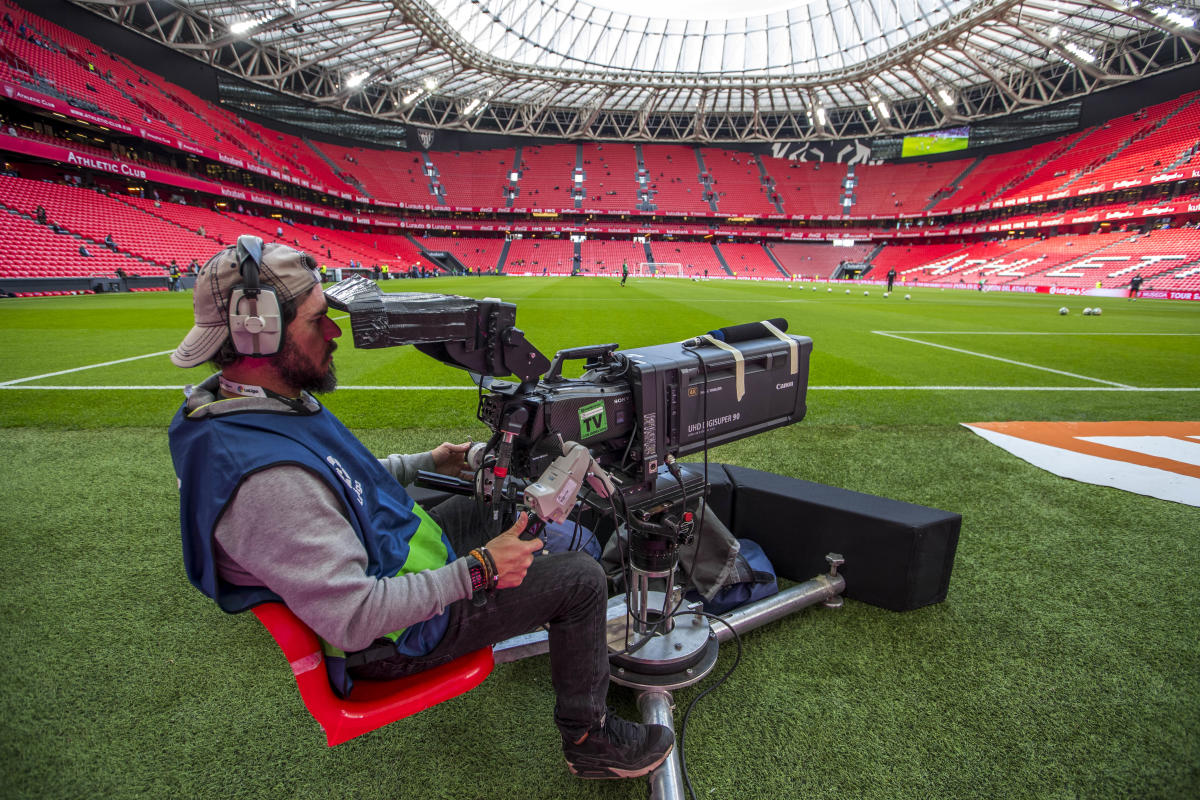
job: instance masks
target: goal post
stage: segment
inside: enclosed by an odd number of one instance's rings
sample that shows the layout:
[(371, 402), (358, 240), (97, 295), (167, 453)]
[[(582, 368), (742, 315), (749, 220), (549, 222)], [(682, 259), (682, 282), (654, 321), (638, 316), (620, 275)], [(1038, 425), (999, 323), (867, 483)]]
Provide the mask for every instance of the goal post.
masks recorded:
[(637, 266), (636, 272), (631, 273), (640, 276), (675, 277), (684, 277), (683, 266), (681, 263), (668, 262), (639, 262)]

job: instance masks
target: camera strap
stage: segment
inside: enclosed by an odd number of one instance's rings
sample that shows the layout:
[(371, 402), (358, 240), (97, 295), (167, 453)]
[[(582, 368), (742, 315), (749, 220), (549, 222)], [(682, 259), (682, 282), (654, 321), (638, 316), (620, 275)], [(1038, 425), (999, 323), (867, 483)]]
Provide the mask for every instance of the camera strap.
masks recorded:
[(744, 358), (739, 350), (709, 334), (699, 337), (712, 345), (733, 355), (735, 362), (735, 382), (736, 398), (740, 403), (745, 393), (745, 377)]
[(798, 342), (793, 338), (788, 336), (769, 321), (763, 320), (761, 323), (767, 331), (789, 346), (790, 360), (790, 365), (789, 373), (794, 376), (798, 371)]

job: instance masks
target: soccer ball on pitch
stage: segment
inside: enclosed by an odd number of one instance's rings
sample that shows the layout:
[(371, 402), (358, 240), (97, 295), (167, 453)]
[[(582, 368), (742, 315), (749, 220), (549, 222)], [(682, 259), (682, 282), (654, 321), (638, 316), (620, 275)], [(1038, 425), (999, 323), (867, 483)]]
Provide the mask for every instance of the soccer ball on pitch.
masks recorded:
[(832, 288), (828, 288), (827, 290), (830, 294), (832, 292)]
[(864, 296), (869, 296), (869, 291), (864, 291)]
[(911, 300), (911, 296), (910, 294), (906, 294), (904, 298), (906, 300)]
[(1059, 315), (1066, 315), (1070, 312), (1069, 311), (1067, 307), (1061, 307), (1058, 311)]
[(890, 296), (890, 293), (888, 292), (884, 292), (883, 295), (884, 298), (886, 298)]
[(850, 289), (846, 289), (844, 293), (848, 295), (851, 294), (851, 290)]
[(1100, 307), (1096, 307), (1092, 309), (1092, 314), (1095, 315), (1101, 315), (1102, 311)]

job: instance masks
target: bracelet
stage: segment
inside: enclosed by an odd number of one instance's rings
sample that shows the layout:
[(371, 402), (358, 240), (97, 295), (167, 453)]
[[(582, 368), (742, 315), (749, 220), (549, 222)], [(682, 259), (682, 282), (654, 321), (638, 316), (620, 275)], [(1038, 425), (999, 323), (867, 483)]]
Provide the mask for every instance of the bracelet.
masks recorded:
[(498, 583), (500, 576), (497, 566), (492, 555), (485, 545), (477, 549), (486, 560), (489, 574), (489, 590), (495, 588)]

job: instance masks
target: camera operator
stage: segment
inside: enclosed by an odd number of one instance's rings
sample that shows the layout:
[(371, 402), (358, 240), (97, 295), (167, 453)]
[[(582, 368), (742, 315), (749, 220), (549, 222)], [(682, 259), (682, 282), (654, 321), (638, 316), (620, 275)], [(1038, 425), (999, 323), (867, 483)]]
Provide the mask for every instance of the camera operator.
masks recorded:
[[(604, 708), (609, 672), (605, 634), (606, 580), (600, 564), (582, 552), (569, 552), (532, 559), (542, 542), (518, 538), (527, 523), (523, 514), (509, 530), (484, 543), (480, 512), (469, 498), (453, 497), (425, 512), (402, 487), (422, 468), (455, 475), (463, 470), (466, 445), (442, 444), (429, 453), (376, 459), (313, 395), (335, 389), (333, 354), (341, 329), (330, 317), (314, 259), (288, 246), (242, 237), (238, 246), (222, 249), (200, 270), (194, 295), (194, 326), (170, 358), (181, 368), (211, 362), (220, 372), (192, 388), (170, 426), (171, 451), (180, 486), (184, 560), (190, 581), (228, 612), (242, 611), (264, 601), (281, 600), (343, 658), (327, 658), (334, 690), (352, 692), (353, 679), (390, 678), (418, 672), (548, 623), (551, 677), (556, 696), (555, 718), (570, 772), (589, 779), (645, 775), (667, 758), (674, 736), (665, 726), (627, 722)], [(252, 293), (245, 277), (254, 269), (262, 286), (258, 302), (272, 289), (278, 301), (282, 336), (275, 353), (262, 354), (231, 332), (230, 316), (242, 320), (234, 289)]]

